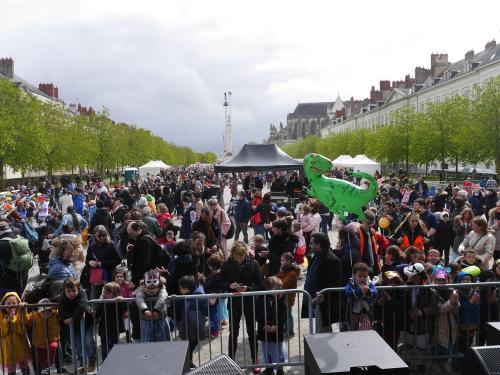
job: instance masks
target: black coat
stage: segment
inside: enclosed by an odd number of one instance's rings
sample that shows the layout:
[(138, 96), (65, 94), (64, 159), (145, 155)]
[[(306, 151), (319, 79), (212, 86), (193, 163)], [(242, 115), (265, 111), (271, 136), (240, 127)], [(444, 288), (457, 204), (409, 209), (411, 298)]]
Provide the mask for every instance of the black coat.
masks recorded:
[[(341, 261), (330, 249), (323, 253), (315, 253), (313, 261), (320, 261), (315, 275), (308, 271), (307, 278), (312, 277), (316, 277), (316, 287), (318, 291), (328, 288), (344, 287), (343, 280), (343, 266)], [(343, 310), (344, 303), (343, 298), (343, 292), (338, 292), (334, 293), (327, 293), (324, 302), (320, 304), (323, 326), (325, 326), (340, 321), (344, 315)], [(308, 300), (304, 299), (301, 314), (302, 318), (309, 318), (308, 310), (309, 304)], [(314, 294), (311, 298), (315, 298)]]
[(211, 225), (212, 230), (214, 234), (214, 238), (209, 238), (209, 229), (207, 224), (200, 219), (199, 219), (192, 223), (191, 231), (192, 233), (197, 232), (205, 234), (205, 247), (210, 248), (216, 245), (220, 247), (221, 232), (218, 224), (216, 220), (212, 220)]
[(89, 243), (85, 262), (87, 266), (90, 266), (89, 261), (96, 260), (100, 262), (102, 267), (107, 273), (107, 281), (111, 281), (112, 276), (116, 267), (121, 263), (121, 258), (120, 258), (116, 244), (113, 242), (107, 243), (100, 245), (93, 239)]
[(158, 265), (154, 265), (153, 253), (154, 249), (157, 245), (151, 237), (144, 232), (135, 240), (127, 238), (127, 241), (122, 244), (125, 247), (129, 243), (135, 246), (130, 252), (126, 253), (127, 265), (131, 272), (131, 280), (137, 288), (145, 273)]
[(269, 223), (270, 223), (270, 215), (272, 210), (272, 206), (270, 202), (262, 202), (255, 208), (254, 213), (260, 213), (261, 215), (262, 224)]
[(112, 218), (110, 212), (105, 208), (100, 208), (98, 209), (97, 209), (91, 220), (89, 228), (89, 233), (92, 234), (96, 226), (100, 225), (104, 225), (110, 234), (111, 233), (112, 233), (113, 228), (112, 223)]
[(167, 283), (166, 287), (169, 295), (174, 294), (179, 294), (178, 281), (184, 276), (190, 275), (197, 279), (196, 275), (203, 272), (204, 261), (203, 261), (204, 257), (195, 255), (192, 254), (192, 244), (191, 240), (186, 240), (175, 245), (172, 250), (173, 260), (173, 267), (170, 274), (167, 279)]
[(73, 300), (70, 300), (67, 298), (65, 293), (62, 293), (61, 298), (59, 302), (59, 317), (61, 321), (71, 318), (73, 319), (73, 322), (77, 322), (81, 320), (85, 313), (85, 324), (90, 327), (93, 323), (93, 319), (91, 314), (93, 311), (92, 307), (88, 303), (88, 299), (84, 289), (80, 287), (77, 297)]
[(286, 232), (281, 235), (273, 235), (270, 239), (268, 246), (269, 255), (268, 258), (270, 262), (269, 265), (269, 276), (275, 275), (279, 272), (280, 268), (280, 259), (282, 254), (286, 252), (294, 253), (296, 245), (295, 237)]
[(123, 316), (124, 312), (127, 311), (127, 306), (126, 302), (122, 302), (116, 303), (109, 302), (107, 303), (101, 303), (97, 304), (95, 317), (98, 324), (98, 333), (104, 340), (106, 336), (111, 337), (117, 337), (119, 333), (121, 333), (125, 331)]
[[(269, 295), (258, 298), (256, 308), (257, 334), (257, 340), (273, 342), (280, 341), (284, 341), (284, 330), (287, 318), (286, 299), (284, 295)], [(265, 332), (265, 325), (277, 325), (277, 332)]]
[(264, 290), (264, 283), (259, 264), (254, 260), (248, 256), (247, 256), (242, 264), (238, 264), (230, 257), (223, 265), (221, 271), (221, 277), (223, 284), (223, 289), (228, 292), (234, 292), (236, 291), (229, 288), (231, 283), (236, 282), (247, 287), (247, 291), (255, 291)]

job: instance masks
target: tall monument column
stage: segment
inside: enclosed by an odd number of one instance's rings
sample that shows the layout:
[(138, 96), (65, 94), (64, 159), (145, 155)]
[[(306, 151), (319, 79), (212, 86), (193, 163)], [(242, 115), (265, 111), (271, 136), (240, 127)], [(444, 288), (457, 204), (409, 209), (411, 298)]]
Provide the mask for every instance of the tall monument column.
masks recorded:
[(224, 104), (223, 104), (225, 111), (225, 122), (224, 145), (224, 156), (227, 157), (233, 156), (232, 128), (231, 119), (231, 100), (232, 92), (224, 92)]

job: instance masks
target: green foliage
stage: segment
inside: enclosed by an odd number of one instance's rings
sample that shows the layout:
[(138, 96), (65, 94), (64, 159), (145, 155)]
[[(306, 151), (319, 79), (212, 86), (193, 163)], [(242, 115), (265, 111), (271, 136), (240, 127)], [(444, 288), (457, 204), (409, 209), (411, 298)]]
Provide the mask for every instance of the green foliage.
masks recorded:
[(393, 112), (387, 124), (379, 124), (373, 129), (362, 129), (331, 134), (322, 140), (315, 136), (311, 136), (283, 147), (284, 151), (294, 157), (302, 158), (309, 153), (316, 152), (333, 160), (341, 154), (357, 155), (364, 154), (383, 163), (405, 162), (407, 169), (409, 163), (424, 164), (436, 161), (443, 164), (461, 162), (475, 164), (482, 162), (496, 162), (497, 172), (500, 176), (500, 75), (474, 88), (475, 98), (471, 99), (460, 96), (453, 96), (442, 102), (436, 103), (427, 103), (424, 113), (418, 113), (412, 106), (405, 106)]
[(177, 146), (152, 133), (146, 129), (139, 128), (134, 125), (113, 122), (107, 109), (103, 108), (102, 112), (89, 115), (73, 115), (66, 111), (62, 104), (50, 102), (43, 102), (25, 93), (9, 80), (0, 80), (0, 131), (3, 136), (0, 146), (0, 185), (3, 185), (3, 166), (8, 165), (16, 171), (38, 170), (47, 172), (49, 177), (54, 170), (66, 169), (70, 170), (78, 167), (82, 170), (95, 170), (103, 177), (106, 170), (119, 171), (124, 166), (139, 166), (150, 160), (161, 160), (170, 165), (185, 165), (198, 162), (209, 163), (215, 162), (217, 156), (213, 152), (197, 153), (186, 147)]

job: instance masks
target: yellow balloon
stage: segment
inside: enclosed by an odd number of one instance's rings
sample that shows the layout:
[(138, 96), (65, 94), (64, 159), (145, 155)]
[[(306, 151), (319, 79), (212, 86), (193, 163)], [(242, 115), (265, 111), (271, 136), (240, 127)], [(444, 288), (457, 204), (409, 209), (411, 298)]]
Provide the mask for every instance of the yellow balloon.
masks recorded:
[(381, 229), (385, 229), (389, 227), (390, 223), (389, 219), (384, 216), (380, 218), (378, 224)]

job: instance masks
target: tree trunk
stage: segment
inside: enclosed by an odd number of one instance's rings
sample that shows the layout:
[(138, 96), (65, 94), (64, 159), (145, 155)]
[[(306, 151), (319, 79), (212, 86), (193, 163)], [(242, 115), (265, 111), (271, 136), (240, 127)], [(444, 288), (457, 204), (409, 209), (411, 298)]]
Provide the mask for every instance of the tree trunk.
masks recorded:
[[(4, 164), (3, 159), (0, 159), (0, 188), (3, 192), (4, 188)], [(497, 165), (499, 165), (498, 163)]]

